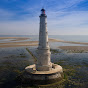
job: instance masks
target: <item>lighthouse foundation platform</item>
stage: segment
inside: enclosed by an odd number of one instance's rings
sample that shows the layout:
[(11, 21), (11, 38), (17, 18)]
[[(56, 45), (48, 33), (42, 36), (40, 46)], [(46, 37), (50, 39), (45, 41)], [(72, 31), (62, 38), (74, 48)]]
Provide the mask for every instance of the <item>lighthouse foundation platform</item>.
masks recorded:
[(54, 83), (61, 80), (63, 77), (63, 70), (61, 66), (56, 64), (52, 64), (52, 70), (48, 71), (37, 71), (36, 69), (36, 65), (35, 64), (33, 65), (27, 66), (25, 69), (25, 71), (23, 75), (24, 81), (24, 82), (36, 84), (49, 84)]

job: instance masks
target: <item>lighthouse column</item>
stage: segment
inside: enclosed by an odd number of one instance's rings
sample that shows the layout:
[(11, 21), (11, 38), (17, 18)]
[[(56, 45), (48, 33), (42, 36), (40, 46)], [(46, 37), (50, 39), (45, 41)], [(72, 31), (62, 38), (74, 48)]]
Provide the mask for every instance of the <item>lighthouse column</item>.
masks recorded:
[(48, 38), (47, 23), (47, 17), (45, 13), (45, 10), (43, 9), (40, 11), (42, 12), (40, 16), (39, 15), (40, 19), (40, 23), (39, 36), (39, 42), (38, 49), (37, 47), (38, 53), (36, 54), (37, 56), (37, 63), (32, 65), (30, 65), (26, 67), (24, 72), (21, 78), (23, 77), (23, 80), (21, 81), (26, 81), (23, 83), (29, 82), (30, 85), (30, 83), (37, 84), (46, 84), (56, 82), (61, 80), (63, 76), (63, 70), (61, 66), (53, 63), (51, 63), (50, 54), (51, 56), (50, 49), (48, 42)]
[(47, 17), (45, 13), (45, 10), (44, 9), (40, 10), (42, 11), (42, 14), (38, 17), (40, 17), (40, 25), (39, 36), (39, 40), (38, 53), (38, 58), (36, 68), (38, 71), (44, 71), (42, 70), (47, 71), (48, 71), (52, 69), (52, 64), (51, 63), (50, 56), (51, 52), (50, 54), (50, 48), (48, 42), (48, 37), (47, 24)]

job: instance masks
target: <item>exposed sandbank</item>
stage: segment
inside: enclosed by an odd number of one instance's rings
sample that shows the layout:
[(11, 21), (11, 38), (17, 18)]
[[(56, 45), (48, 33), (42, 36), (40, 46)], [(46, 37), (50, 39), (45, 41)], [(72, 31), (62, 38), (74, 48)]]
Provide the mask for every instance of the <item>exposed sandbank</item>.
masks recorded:
[[(27, 39), (30, 39), (30, 38), (25, 38), (25, 37), (0, 37), (0, 40), (3, 40), (3, 39), (12, 39), (12, 40), (10, 40), (10, 42), (7, 41), (5, 43), (0, 43), (0, 47), (20, 47), (20, 46), (37, 46), (38, 45), (38, 41), (29, 41)], [(49, 39), (49, 42), (62, 42), (62, 43), (71, 43), (71, 44), (83, 44), (83, 45), (88, 45), (88, 43), (85, 43), (86, 42), (64, 41), (64, 40), (53, 39), (51, 38)], [(69, 48), (72, 49), (72, 48), (74, 49), (73, 47), (76, 47), (75, 49), (78, 49), (80, 47), (81, 48), (81, 46), (79, 46), (79, 47), (78, 46), (74, 46), (72, 47), (72, 46), (70, 46), (68, 47), (68, 46), (65, 46), (64, 47), (62, 46), (60, 48), (66, 49), (66, 48), (69, 49)], [(27, 40), (27, 41), (22, 41), (21, 43), (20, 40)], [(18, 41), (18, 42), (13, 42), (13, 41)], [(84, 46), (87, 47), (87, 46)], [(87, 49), (85, 48), (85, 49)], [(78, 48), (77, 47), (78, 47)], [(82, 48), (83, 48), (83, 47)]]
[(9, 47), (16, 47), (27, 46), (37, 46), (37, 44), (21, 44), (17, 45), (0, 45), (0, 48)]
[(27, 46), (37, 46), (38, 44), (38, 42), (36, 41), (25, 41), (23, 42), (12, 42), (4, 43), (0, 43), (0, 47), (14, 47)]
[(14, 41), (25, 40), (29, 39), (31, 38), (21, 37), (0, 37), (0, 40), (7, 39), (13, 39), (9, 41)]
[(57, 39), (49, 38), (49, 42), (63, 42), (64, 40)]
[(80, 51), (81, 50), (88, 51), (88, 46), (60, 46), (59, 48), (63, 49), (64, 50), (69, 50), (74, 51), (72, 50)]
[(77, 44), (81, 44), (88, 45), (88, 43), (84, 42), (80, 42), (70, 41), (59, 40), (55, 39), (49, 39), (50, 42), (61, 42), (66, 43)]

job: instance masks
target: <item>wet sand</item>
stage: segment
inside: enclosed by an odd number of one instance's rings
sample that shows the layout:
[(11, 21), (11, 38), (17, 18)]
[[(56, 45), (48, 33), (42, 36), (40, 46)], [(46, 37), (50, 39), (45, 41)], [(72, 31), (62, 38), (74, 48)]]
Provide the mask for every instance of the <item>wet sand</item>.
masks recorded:
[(0, 47), (15, 47), (28, 46), (37, 46), (38, 44), (38, 42), (36, 41), (25, 41), (23, 42), (12, 42), (4, 43), (0, 43)]
[(25, 40), (30, 39), (30, 38), (18, 37), (0, 37), (0, 40), (7, 39), (13, 39), (9, 41), (14, 41)]
[(59, 48), (63, 49), (64, 50), (83, 50), (88, 51), (88, 46), (60, 46)]
[[(3, 43), (2, 42), (0, 43), (0, 48), (4, 48), (5, 47), (37, 46), (38, 45), (38, 42), (37, 41), (24, 41), (24, 40), (30, 39), (30, 38), (26, 38), (26, 37), (0, 37), (0, 40), (8, 39), (8, 41), (6, 41), (5, 43)], [(19, 41), (22, 40), (22, 42)], [(18, 42), (15, 42), (15, 41), (18, 41)], [(10, 41), (10, 42), (7, 42)], [(9, 40), (10, 39), (10, 40)]]
[(37, 46), (37, 44), (26, 44), (22, 45), (23, 44), (19, 45), (0, 45), (0, 48), (9, 47), (17, 47), (28, 46)]
[[(38, 41), (29, 41), (27, 39), (30, 39), (30, 38), (25, 38), (25, 37), (0, 37), (0, 40), (4, 40), (4, 39), (11, 39), (11, 40), (9, 40), (10, 42), (7, 41), (5, 43), (3, 43), (2, 42), (0, 43), (0, 47), (20, 47), (20, 46), (37, 46), (38, 45)], [(52, 38), (49, 39), (49, 42), (62, 42), (62, 43), (71, 43), (71, 44), (82, 44), (82, 45), (88, 45), (88, 43), (85, 43), (86, 42), (64, 41), (64, 40), (52, 39)], [(64, 49), (69, 48), (68, 46), (65, 46), (63, 47), (61, 46), (60, 48)], [(80, 46), (79, 47), (77, 46), (75, 49), (78, 49), (80, 47), (81, 48), (84, 48)], [(74, 48), (76, 46), (72, 47), (70, 46), (70, 49)], [(22, 42), (19, 41), (22, 40)], [(24, 40), (27, 40), (27, 41), (24, 41)], [(15, 41), (18, 41), (18, 42), (15, 42)], [(13, 41), (14, 41), (14, 42)], [(78, 47), (78, 48), (77, 48)], [(86, 49), (86, 48), (85, 48)]]
[(59, 48), (63, 50), (64, 52), (71, 53), (88, 53), (88, 46), (60, 46)]
[(60, 40), (54, 39), (49, 39), (50, 42), (57, 42), (68, 43), (75, 44), (79, 44), (88, 45), (88, 43), (86, 42), (81, 42), (69, 41)]
[[(1, 78), (0, 83), (0, 88), (6, 88), (8, 86), (10, 88), (22, 87), (22, 85), (18, 84), (16, 86), (13, 79), (15, 79), (21, 74), (25, 67), (29, 65), (35, 63), (32, 61), (34, 61), (33, 57), (27, 52), (26, 47), (20, 47), (21, 46), (36, 46), (38, 43), (38, 41), (28, 41), (16, 42), (10, 41), (12, 42), (0, 43), (0, 46), (3, 47), (8, 47), (10, 48), (0, 48), (0, 80)], [(61, 87), (66, 85), (67, 86), (71, 85), (71, 87), (76, 86), (76, 88), (87, 88), (88, 84), (88, 53), (69, 53), (63, 52), (66, 50), (64, 49), (71, 50), (88, 50), (88, 46), (62, 46), (58, 47), (64, 50), (62, 50), (58, 49), (58, 51), (52, 50), (53, 52), (51, 55), (51, 61), (54, 63), (61, 65), (63, 67), (65, 76), (64, 78), (66, 81), (67, 82), (62, 82)], [(37, 48), (31, 47), (27, 47), (35, 56), (39, 56), (37, 54)], [(63, 42), (63, 40), (49, 39), (49, 40), (51, 43), (54, 42)], [(51, 85), (50, 87), (54, 88), (58, 87), (58, 85), (53, 85), (53, 86)], [(50, 88), (49, 87), (48, 85), (46, 88)]]
[(64, 40), (57, 39), (49, 38), (49, 41), (52, 42), (63, 42)]

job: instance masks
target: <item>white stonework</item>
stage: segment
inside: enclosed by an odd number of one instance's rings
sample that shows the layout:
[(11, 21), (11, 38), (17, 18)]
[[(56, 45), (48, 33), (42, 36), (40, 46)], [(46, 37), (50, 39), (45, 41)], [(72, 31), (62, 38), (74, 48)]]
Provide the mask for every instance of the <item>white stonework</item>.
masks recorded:
[(25, 68), (25, 70), (27, 73), (31, 73), (26, 75), (29, 75), (27, 76), (29, 79), (36, 80), (48, 80), (53, 79), (62, 78), (62, 75), (63, 71), (61, 66), (56, 64), (52, 64), (53, 67), (52, 70), (48, 71), (37, 71), (36, 68), (35, 64), (33, 65), (31, 65)]
[(41, 10), (42, 12), (40, 16), (39, 15), (40, 19), (40, 25), (39, 36), (39, 40), (38, 53), (39, 56), (38, 57), (36, 68), (38, 71), (47, 71), (52, 70), (52, 65), (50, 57), (51, 53), (50, 54), (50, 49), (48, 41), (48, 37), (47, 24), (47, 17), (45, 13), (45, 10), (43, 9)]
[(56, 64), (51, 63), (50, 54), (51, 56), (50, 49), (48, 42), (48, 38), (47, 25), (47, 17), (45, 13), (45, 10), (44, 9), (40, 10), (42, 11), (42, 14), (38, 17), (40, 17), (40, 25), (39, 36), (39, 40), (38, 53), (37, 64), (31, 65), (26, 67), (25, 70), (25, 74), (23, 76), (26, 81), (26, 78), (29, 82), (29, 80), (33, 80), (37, 82), (39, 82), (36, 80), (41, 80), (39, 81), (44, 80), (46, 83), (46, 81), (49, 82), (49, 81), (46, 80), (52, 80), (54, 81), (52, 82), (56, 82), (54, 80), (56, 79), (61, 79), (62, 77), (63, 70), (61, 66)]

